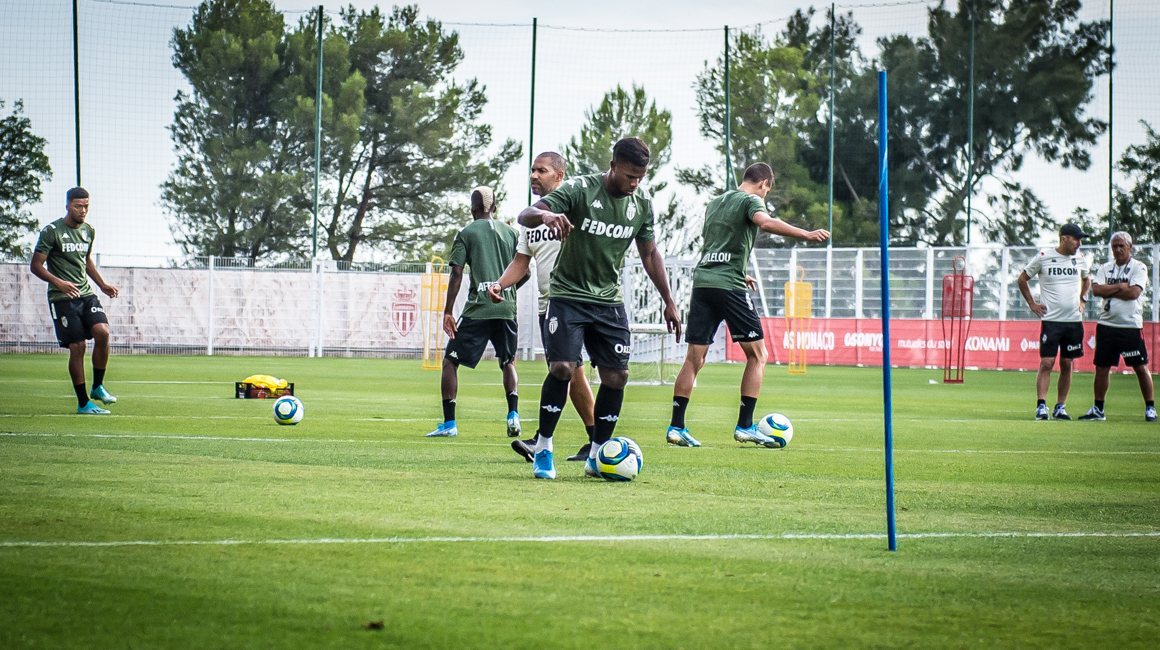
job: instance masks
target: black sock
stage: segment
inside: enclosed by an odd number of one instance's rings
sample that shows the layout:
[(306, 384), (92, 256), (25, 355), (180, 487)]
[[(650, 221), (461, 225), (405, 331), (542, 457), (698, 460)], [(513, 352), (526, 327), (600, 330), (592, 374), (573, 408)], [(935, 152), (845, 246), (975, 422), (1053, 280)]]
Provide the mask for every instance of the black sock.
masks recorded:
[(456, 417), (455, 410), (456, 400), (454, 399), (448, 399), (442, 400), (444, 418), (444, 422), (454, 421)]
[(747, 429), (753, 425), (753, 415), (757, 401), (757, 397), (750, 397), (742, 396), (737, 427)]
[(1156, 405), (1155, 404), (1154, 400), (1146, 400), (1145, 403), (1146, 403), (1146, 407), (1153, 407)]
[(550, 374), (546, 378), (542, 387), (541, 394), (539, 417), (539, 436), (545, 438), (551, 438), (567, 402), (570, 379), (561, 380)]
[(512, 391), (507, 394), (507, 404), (509, 412), (518, 412), (518, 400), (519, 402), (518, 392)]
[(685, 397), (673, 396), (673, 409), (671, 422), (671, 426), (680, 429), (685, 429), (685, 412), (691, 398)]
[(79, 384), (74, 384), (74, 388), (78, 402), (78, 407), (83, 407), (88, 403), (89, 399), (86, 390), (86, 386), (83, 382)]
[(1105, 400), (1096, 400), (1095, 399), (1094, 404), (1096, 408), (1102, 411), (1104, 408)]
[(1046, 404), (1046, 400), (1044, 399), (1040, 399), (1038, 400), (1037, 401), (1037, 406), (1045, 406)]
[(105, 376), (106, 369), (93, 367), (93, 377), (94, 375), (93, 384), (94, 388), (103, 385), (104, 376)]
[(623, 402), (624, 393), (623, 389), (618, 390), (609, 388), (601, 384), (596, 397), (594, 409), (595, 423), (593, 444), (601, 445), (609, 440), (613, 435)]
[(588, 438), (589, 442), (593, 441), (595, 437), (595, 425), (586, 425), (585, 428)]

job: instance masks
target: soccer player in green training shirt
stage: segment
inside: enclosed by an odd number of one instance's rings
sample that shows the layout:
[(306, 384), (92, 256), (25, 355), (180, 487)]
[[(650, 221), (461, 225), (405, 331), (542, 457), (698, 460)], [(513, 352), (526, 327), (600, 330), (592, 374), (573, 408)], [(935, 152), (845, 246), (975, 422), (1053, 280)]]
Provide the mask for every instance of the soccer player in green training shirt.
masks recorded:
[[(456, 235), (449, 261), (451, 268), (443, 323), (443, 327), (449, 338), (443, 363), (441, 386), (444, 421), (426, 437), (454, 437), (458, 435), (455, 411), (458, 386), (457, 371), (459, 365), (475, 368), (490, 340), (503, 373), (503, 383), (507, 398), (507, 434), (516, 438), (521, 432), (518, 410), (518, 379), (514, 364), (517, 348), (515, 290), (509, 290), (509, 301), (493, 305), (486, 297), (488, 287), (498, 279), (514, 256), (518, 235), (514, 229), (494, 218), (496, 209), (494, 194), (489, 187), (477, 187), (471, 193), (471, 207), (473, 222)], [(464, 265), (470, 268), (468, 299), (458, 324), (453, 315), (453, 307), (460, 290)]]
[(552, 437), (568, 396), (570, 381), (583, 346), (600, 373), (601, 383), (594, 405), (595, 426), (593, 443), (584, 467), (586, 476), (599, 476), (594, 462), (600, 445), (612, 437), (620, 412), (628, 376), (631, 336), (621, 290), (620, 272), (630, 242), (635, 240), (644, 268), (664, 300), (664, 319), (679, 341), (681, 325), (676, 305), (671, 295), (662, 258), (655, 246), (653, 231), (654, 215), (650, 196), (639, 185), (646, 174), (650, 158), (648, 147), (638, 138), (625, 138), (616, 143), (608, 172), (574, 177), (521, 213), (519, 223), (531, 229), (545, 224), (563, 241), (551, 279), (550, 299), (546, 316), (546, 352), (550, 369), (542, 389), (533, 470), (535, 478), (554, 479), (556, 475), (552, 453)]
[[(103, 387), (110, 349), (110, 333), (106, 313), (85, 276), (91, 277), (104, 294), (112, 298), (118, 297), (118, 288), (105, 283), (90, 255), (95, 231), (86, 221), (89, 205), (89, 193), (80, 186), (68, 190), (66, 197), (66, 216), (49, 224), (41, 232), (30, 265), (31, 273), (48, 283), (48, 298), (55, 331), (60, 346), (70, 350), (68, 367), (78, 402), (77, 414), (110, 414), (109, 410), (97, 406), (93, 400), (112, 405), (118, 400)], [(86, 394), (84, 360), (87, 339), (95, 340), (92, 357), (93, 375), (92, 393)]]
[(745, 353), (747, 361), (741, 384), (741, 405), (733, 439), (742, 443), (751, 442), (768, 447), (778, 447), (773, 439), (759, 432), (753, 422), (753, 414), (761, 387), (767, 356), (762, 326), (747, 290), (755, 281), (744, 273), (758, 230), (813, 242), (824, 242), (831, 234), (825, 230), (804, 231), (771, 216), (765, 210), (764, 199), (773, 186), (774, 178), (771, 166), (757, 162), (746, 169), (741, 186), (715, 198), (707, 205), (701, 254), (693, 275), (693, 287), (687, 325), (687, 356), (675, 382), (672, 420), (666, 435), (667, 443), (682, 446), (699, 447), (700, 443), (688, 432), (684, 420), (697, 373), (703, 367), (707, 351), (721, 322), (725, 320), (733, 341), (738, 343)]

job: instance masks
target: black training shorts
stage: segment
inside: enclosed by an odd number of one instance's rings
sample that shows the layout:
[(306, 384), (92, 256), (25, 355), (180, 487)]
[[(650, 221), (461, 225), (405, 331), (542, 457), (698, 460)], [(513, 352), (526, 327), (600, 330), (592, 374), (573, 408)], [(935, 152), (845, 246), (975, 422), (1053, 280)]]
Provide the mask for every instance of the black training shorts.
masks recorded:
[(1104, 324), (1096, 324), (1095, 342), (1094, 365), (1098, 367), (1118, 367), (1121, 355), (1126, 366), (1135, 367), (1148, 363), (1147, 351), (1141, 329), (1112, 327)]
[(108, 319), (101, 304), (96, 295), (91, 295), (78, 298), (52, 301), (49, 304), (55, 331), (60, 347), (66, 348), (75, 343), (79, 343), (93, 338), (92, 331), (93, 326), (99, 323), (108, 324)]
[(627, 369), (631, 350), (631, 338), (624, 304), (610, 305), (584, 302), (566, 299), (551, 298), (549, 303), (544, 330), (546, 356), (549, 362), (574, 362), (581, 357), (582, 348), (586, 348), (593, 364), (601, 368), (616, 369)]
[[(545, 359), (546, 355), (547, 344), (546, 340), (547, 336), (547, 332), (545, 326), (547, 322), (546, 313), (539, 314), (539, 326), (540, 330), (542, 347), (545, 349)], [(583, 359), (581, 355), (576, 361), (578, 367), (583, 367)]]
[(484, 353), (487, 343), (491, 341), (498, 362), (501, 367), (514, 362), (518, 345), (517, 336), (517, 325), (515, 320), (493, 319), (479, 320), (462, 316), (458, 322), (456, 336), (448, 341), (445, 358), (459, 365), (474, 369)]
[(1084, 332), (1082, 322), (1065, 322), (1041, 321), (1040, 358), (1055, 358), (1057, 354), (1063, 359), (1071, 359), (1083, 357), (1083, 340)]
[(750, 342), (764, 339), (761, 321), (754, 307), (749, 293), (744, 290), (734, 290), (715, 288), (693, 288), (687, 320), (686, 337), (687, 343), (697, 345), (710, 345), (720, 324), (724, 320), (728, 326), (732, 342)]

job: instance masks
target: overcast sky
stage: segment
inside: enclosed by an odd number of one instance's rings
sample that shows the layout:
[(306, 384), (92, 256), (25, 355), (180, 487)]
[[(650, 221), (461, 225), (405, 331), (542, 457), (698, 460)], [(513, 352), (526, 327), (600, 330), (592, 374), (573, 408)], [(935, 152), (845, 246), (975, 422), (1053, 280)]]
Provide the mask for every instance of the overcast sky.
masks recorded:
[[(535, 151), (559, 148), (580, 129), (584, 112), (617, 84), (641, 83), (660, 106), (673, 112), (673, 164), (685, 167), (720, 166), (719, 156), (697, 131), (693, 85), (697, 72), (721, 54), (724, 25), (743, 27), (762, 22), (768, 34), (782, 30), (785, 18), (807, 3), (783, 0), (719, 2), (684, 0), (627, 3), (608, 0), (542, 3), (506, 1), (423, 0), (418, 3), (422, 14), (439, 19), (460, 33), (466, 59), (455, 75), (459, 80), (475, 77), (488, 86), (489, 106), (482, 118), (494, 126), (496, 136), (527, 142), (531, 18), (539, 18)], [(168, 42), (174, 27), (187, 25), (194, 1), (176, 0), (136, 4), (81, 0), (81, 43), (83, 182), (94, 193), (92, 218), (100, 236), (97, 248), (109, 256), (172, 256), (178, 253), (158, 196), (173, 159), (167, 126), (172, 122), (174, 94), (185, 82), (171, 66)], [(0, 100), (23, 98), (35, 131), (48, 139), (55, 179), (45, 186), (45, 201), (33, 211), (42, 224), (63, 215), (63, 193), (75, 180), (72, 119), (71, 0), (5, 0), (5, 18), (0, 23)], [(1153, 65), (1160, 52), (1160, 3), (1153, 0), (1117, 0), (1116, 151), (1142, 139), (1139, 118), (1160, 126), (1160, 87)], [(1046, 200), (1057, 218), (1066, 218), (1076, 206), (1106, 211), (1108, 146), (1106, 136), (1093, 152), (1093, 170), (1083, 173), (1031, 161), (1019, 176)], [(854, 2), (839, 4), (839, 12), (852, 10), (865, 31), (863, 53), (875, 56), (874, 37), (896, 33), (925, 34), (925, 2)], [(508, 195), (500, 213), (510, 217), (524, 206), (527, 160), (516, 164), (504, 179)], [(1091, 114), (1107, 119), (1107, 78), (1098, 82)], [(1107, 1), (1085, 3), (1084, 20), (1107, 17)], [(318, 4), (299, 0), (278, 0), (275, 5), (286, 12), (301, 12)], [(702, 30), (631, 34), (593, 30)], [(353, 0), (355, 7), (370, 9), (376, 2)], [(288, 23), (295, 23), (301, 14), (288, 13)]]

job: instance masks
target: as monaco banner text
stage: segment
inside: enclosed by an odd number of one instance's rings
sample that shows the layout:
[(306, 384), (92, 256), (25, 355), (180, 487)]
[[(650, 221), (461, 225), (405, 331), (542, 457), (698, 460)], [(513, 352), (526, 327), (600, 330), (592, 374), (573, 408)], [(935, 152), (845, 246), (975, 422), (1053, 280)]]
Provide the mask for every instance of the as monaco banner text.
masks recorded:
[[(770, 363), (786, 363), (790, 349), (795, 345), (808, 351), (809, 365), (851, 365), (880, 366), (882, 362), (883, 339), (880, 319), (813, 319), (807, 332), (796, 334), (787, 330), (785, 320), (781, 318), (762, 318)], [(1039, 363), (1040, 321), (973, 320), (970, 325), (966, 343), (965, 366), (970, 369), (1037, 370)], [(941, 320), (891, 320), (891, 365), (902, 367), (942, 367), (947, 344)], [(1095, 322), (1085, 322), (1084, 356), (1077, 360), (1076, 370), (1093, 371)], [(1146, 322), (1143, 333), (1148, 349), (1152, 371), (1156, 372), (1155, 351), (1160, 328), (1156, 323)], [(745, 361), (744, 353), (736, 343), (728, 342), (727, 359), (734, 361)]]

